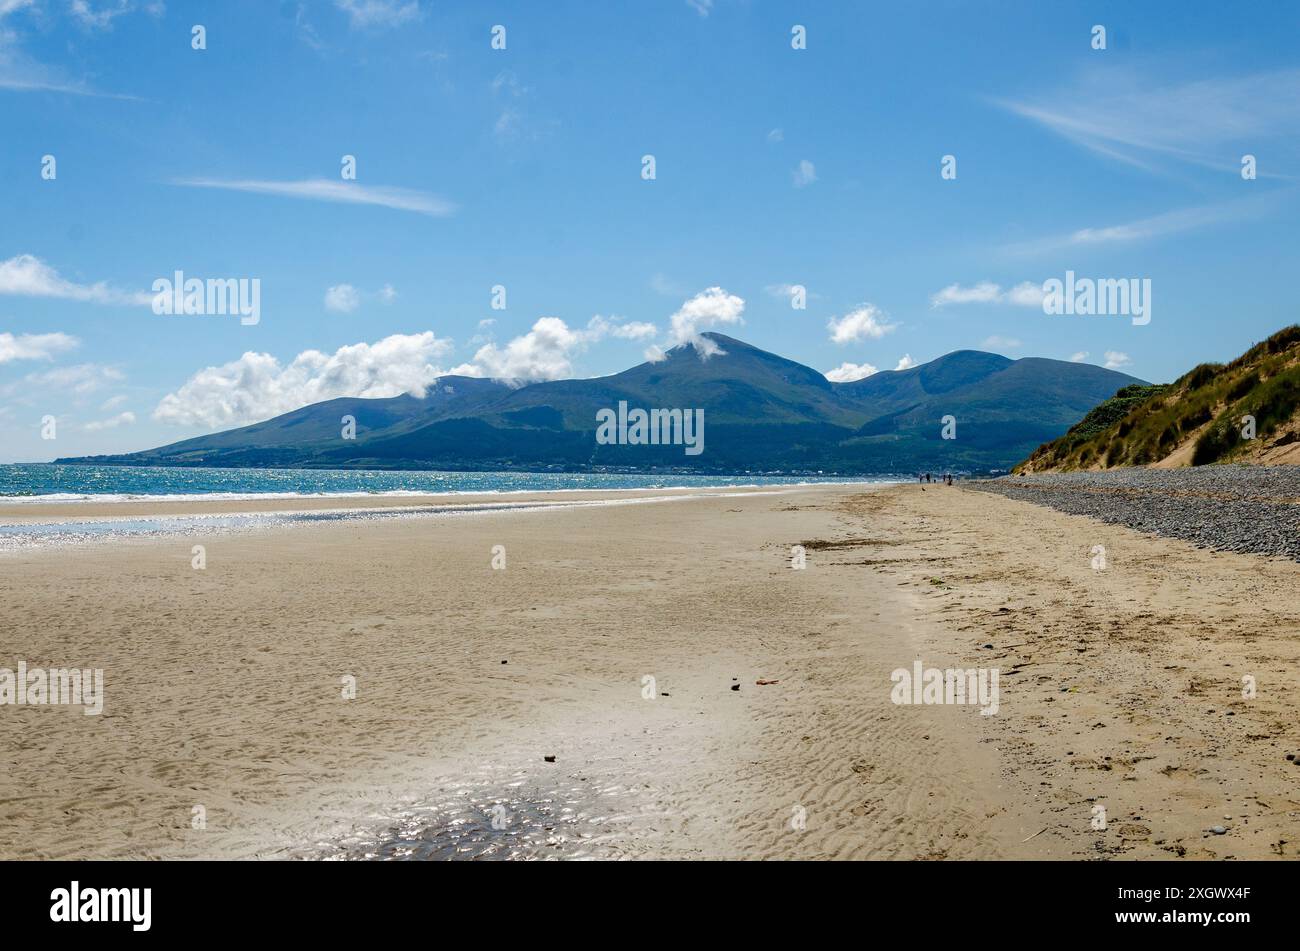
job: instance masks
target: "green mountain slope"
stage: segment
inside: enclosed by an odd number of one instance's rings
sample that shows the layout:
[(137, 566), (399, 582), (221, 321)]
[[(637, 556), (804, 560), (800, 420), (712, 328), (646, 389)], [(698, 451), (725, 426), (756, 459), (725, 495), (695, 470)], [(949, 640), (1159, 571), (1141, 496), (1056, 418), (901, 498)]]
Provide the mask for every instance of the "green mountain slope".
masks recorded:
[[(1036, 472), (1151, 465), (1166, 467), (1231, 462), (1300, 463), (1300, 325), (1292, 325), (1254, 346), (1229, 364), (1201, 364), (1170, 385), (1127, 387), (1097, 407), (1063, 435), (1037, 448), (1015, 471)], [(1247, 438), (1246, 417), (1253, 417), (1255, 438)]]
[[(917, 368), (879, 373), (855, 383), (832, 383), (816, 370), (718, 333), (705, 335), (723, 352), (703, 359), (691, 345), (673, 349), (662, 358), (607, 377), (545, 382), (515, 388), (495, 381), (445, 377), (422, 399), (336, 400), (307, 407), (258, 424), (124, 456), (62, 461), (122, 464), (420, 468), (671, 468), (710, 472), (783, 471), (866, 473), (1005, 468), (1045, 439), (1053, 438), (1122, 386), (1142, 382), (1126, 375), (1087, 365), (1036, 359), (1013, 360), (979, 351), (957, 351)], [(703, 408), (705, 415), (704, 453), (687, 457), (682, 446), (603, 445), (596, 442), (597, 414), (624, 401), (631, 408)], [(340, 439), (340, 419), (345, 413), (357, 417), (356, 439)], [(941, 439), (942, 418), (949, 414), (957, 419), (957, 439)]]

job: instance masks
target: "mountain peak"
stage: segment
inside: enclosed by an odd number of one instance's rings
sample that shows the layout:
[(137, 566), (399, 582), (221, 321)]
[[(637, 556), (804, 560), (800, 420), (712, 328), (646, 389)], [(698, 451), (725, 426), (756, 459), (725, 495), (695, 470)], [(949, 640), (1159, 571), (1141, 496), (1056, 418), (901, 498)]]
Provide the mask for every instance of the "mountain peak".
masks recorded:
[[(852, 383), (833, 383), (817, 370), (723, 333), (708, 331), (657, 359), (606, 377), (549, 381), (512, 387), (497, 381), (445, 376), (421, 399), (410, 397), (317, 404), (250, 426), (123, 457), (99, 457), (95, 463), (328, 467), (587, 470), (609, 467), (643, 470), (665, 467), (720, 473), (779, 471), (791, 472), (894, 473), (922, 468), (1007, 468), (1045, 440), (1059, 436), (1092, 407), (1135, 379), (1100, 367), (1009, 358), (979, 351), (957, 351), (918, 367), (880, 373)], [(599, 414), (621, 404), (642, 409), (701, 410), (707, 417), (707, 448), (701, 457), (685, 457), (678, 445), (607, 444), (595, 440)], [(961, 440), (940, 440), (939, 419), (949, 413), (959, 420)], [(344, 412), (356, 418), (355, 438), (340, 438), (339, 421)]]

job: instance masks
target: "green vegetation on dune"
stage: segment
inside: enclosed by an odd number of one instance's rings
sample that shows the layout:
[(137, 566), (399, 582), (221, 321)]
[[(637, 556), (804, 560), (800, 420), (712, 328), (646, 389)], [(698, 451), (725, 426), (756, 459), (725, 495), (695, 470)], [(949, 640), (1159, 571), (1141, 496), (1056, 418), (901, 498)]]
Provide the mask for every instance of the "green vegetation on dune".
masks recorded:
[(1196, 465), (1224, 460), (1240, 449), (1243, 441), (1240, 434), (1242, 416), (1254, 416), (1257, 437), (1269, 437), (1283, 424), (1290, 421), (1300, 406), (1300, 366), (1292, 366), (1242, 392), (1235, 398), (1230, 395), (1231, 405), (1197, 441), (1192, 461)]
[(1242, 438), (1243, 416), (1254, 416), (1257, 439), (1265, 439), (1293, 421), (1300, 406), (1300, 325), (1289, 326), (1268, 338), (1228, 364), (1202, 363), (1171, 384), (1126, 387), (1095, 408), (1064, 435), (1039, 447), (1015, 471), (1071, 470), (1154, 464), (1194, 442), (1188, 462), (1195, 465), (1238, 459), (1259, 448), (1262, 443)]

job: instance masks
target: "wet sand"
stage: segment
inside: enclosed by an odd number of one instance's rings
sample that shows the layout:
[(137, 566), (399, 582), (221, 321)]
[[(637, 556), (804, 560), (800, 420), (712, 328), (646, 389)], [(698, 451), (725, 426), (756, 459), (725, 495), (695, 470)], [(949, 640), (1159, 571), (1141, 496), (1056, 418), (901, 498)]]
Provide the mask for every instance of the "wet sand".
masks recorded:
[[(1296, 854), (1299, 770), (1284, 755), (1300, 749), (1292, 691), (1300, 646), (1295, 565), (1213, 552), (962, 488), (903, 486), (676, 493), (670, 502), (294, 524), (207, 539), (205, 570), (191, 568), (193, 537), (155, 538), (2, 555), (0, 593), (7, 611), (0, 663), (105, 668), (104, 714), (57, 706), (0, 708), (0, 858), (583, 857), (743, 858), (1260, 857)], [(929, 666), (1000, 667), (1001, 698), (996, 716), (969, 705), (894, 705), (890, 672), (919, 660)], [(73, 516), (158, 514), (159, 505), (95, 512), (73, 504)], [(1108, 545), (1107, 571), (1089, 569), (1092, 544)], [(1242, 701), (1240, 677), (1256, 675), (1259, 695)], [(806, 546), (807, 569), (791, 569), (791, 546)], [(1097, 803), (1107, 808), (1108, 829), (1093, 829)], [(492, 569), (495, 545), (506, 548), (506, 569)], [(343, 699), (344, 677), (355, 677), (356, 699)]]

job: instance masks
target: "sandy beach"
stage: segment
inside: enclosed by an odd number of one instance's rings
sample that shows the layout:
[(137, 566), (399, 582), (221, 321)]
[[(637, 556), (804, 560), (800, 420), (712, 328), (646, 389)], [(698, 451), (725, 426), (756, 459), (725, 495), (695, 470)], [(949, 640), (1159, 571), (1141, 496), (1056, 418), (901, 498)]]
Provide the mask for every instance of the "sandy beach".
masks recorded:
[[(828, 486), (456, 498), (457, 505), (529, 501), (534, 507), (277, 526), (255, 531), (141, 539), (0, 554), (0, 598), (6, 606), (0, 665), (104, 668), (104, 709), (97, 717), (70, 706), (0, 706), (0, 858), (239, 858), (444, 857), (745, 859), (1294, 858), (1300, 848), (1300, 775), (1296, 672), (1300, 654), (1300, 564), (1212, 550), (957, 486)], [(997, 669), (1000, 699), (992, 716), (972, 704), (895, 704), (890, 672), (924, 667)], [(195, 502), (0, 506), (0, 520), (195, 514)], [(204, 513), (339, 507), (339, 500), (203, 503)], [(547, 502), (635, 500), (635, 504), (544, 507)], [(1106, 546), (1106, 569), (1091, 568), (1093, 546)], [(192, 545), (205, 545), (206, 568), (192, 568)], [(792, 569), (792, 546), (804, 546), (806, 569)], [(504, 546), (505, 568), (493, 568), (494, 546)]]

